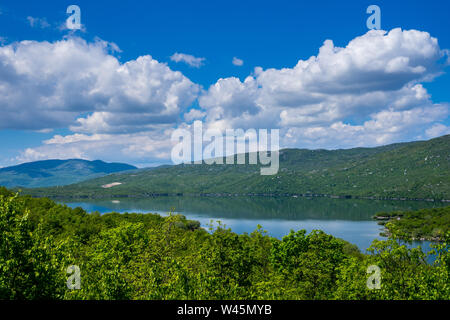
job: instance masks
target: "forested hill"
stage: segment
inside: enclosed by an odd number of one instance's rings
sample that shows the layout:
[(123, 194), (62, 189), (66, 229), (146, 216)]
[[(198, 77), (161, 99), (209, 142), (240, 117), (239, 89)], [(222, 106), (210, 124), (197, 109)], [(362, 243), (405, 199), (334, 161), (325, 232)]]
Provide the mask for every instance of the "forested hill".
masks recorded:
[[(357, 196), (386, 198), (435, 199), (450, 199), (450, 134), (432, 140), (397, 144), (373, 148), (357, 148), (342, 150), (321, 150), (285, 149), (280, 151), (280, 168), (278, 174), (273, 176), (260, 176), (259, 165), (185, 165), (169, 166), (153, 169), (143, 169), (129, 173), (112, 174), (107, 176), (64, 187), (28, 190), (24, 191), (36, 196), (73, 197), (99, 197), (142, 196), (154, 194), (238, 194), (243, 195), (266, 194), (324, 194), (342, 196)], [(101, 186), (115, 184), (109, 188)]]
[(0, 168), (0, 185), (8, 187), (43, 187), (61, 185), (65, 185), (79, 182), (84, 180), (107, 175), (116, 172), (137, 169), (136, 167), (127, 164), (119, 163), (108, 163), (98, 160), (92, 161), (77, 159), (71, 159), (67, 160), (48, 160), (25, 163), (15, 166)]

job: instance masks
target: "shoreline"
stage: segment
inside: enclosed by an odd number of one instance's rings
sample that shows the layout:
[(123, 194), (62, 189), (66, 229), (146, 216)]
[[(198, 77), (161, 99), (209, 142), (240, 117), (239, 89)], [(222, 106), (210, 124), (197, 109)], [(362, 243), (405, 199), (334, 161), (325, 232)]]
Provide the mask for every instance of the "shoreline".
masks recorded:
[[(437, 237), (421, 237), (419, 238), (415, 237), (407, 238), (401, 237), (400, 240), (408, 242), (409, 241), (423, 242), (426, 241), (436, 243), (440, 243), (444, 242), (444, 239)], [(392, 234), (384, 225), (383, 227), (383, 231), (379, 233), (381, 237), (389, 238), (393, 235)]]
[[(381, 236), (389, 238), (392, 236), (392, 232), (390, 230), (387, 226), (388, 223), (392, 221), (399, 221), (405, 218), (401, 215), (389, 216), (383, 216), (375, 214), (372, 219), (376, 221), (379, 226), (382, 226), (383, 230), (384, 231), (380, 232), (380, 236)], [(425, 236), (416, 237), (414, 236), (404, 237), (400, 237), (401, 240), (406, 241), (426, 241), (438, 243), (444, 242), (446, 240), (442, 237), (436, 236), (429, 236), (425, 235)]]
[(434, 202), (450, 203), (450, 199), (417, 198), (397, 197), (387, 197), (365, 196), (341, 195), (320, 194), (310, 193), (285, 193), (281, 194), (269, 193), (249, 193), (245, 194), (231, 193), (142, 193), (144, 194), (122, 195), (101, 195), (57, 196), (44, 195), (42, 196), (30, 195), (35, 198), (41, 198), (46, 197), (52, 199), (104, 199), (127, 198), (139, 198), (162, 197), (262, 197), (275, 198), (282, 197), (286, 198), (290, 197), (295, 198), (319, 198), (342, 199), (348, 199), (394, 201), (411, 201)]

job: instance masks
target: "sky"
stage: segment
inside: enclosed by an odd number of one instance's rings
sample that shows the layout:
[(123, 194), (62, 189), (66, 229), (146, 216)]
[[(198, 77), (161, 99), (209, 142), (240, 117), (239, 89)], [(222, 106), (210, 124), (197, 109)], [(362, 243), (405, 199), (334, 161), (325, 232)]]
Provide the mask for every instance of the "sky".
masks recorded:
[[(424, 140), (450, 133), (449, 107), (450, 99), (450, 36), (450, 2), (437, 0), (419, 1), (233, 1), (94, 1), (15, 1), (0, 1), (0, 167), (37, 160), (78, 158), (130, 163), (142, 167), (170, 163), (171, 133), (178, 128), (190, 129), (194, 120), (202, 120), (205, 128), (226, 129), (280, 129), (280, 147), (339, 149), (364, 146), (369, 147), (407, 141)], [(81, 30), (66, 29), (67, 7), (76, 4), (81, 9)], [(368, 30), (366, 23), (370, 15), (365, 11), (370, 4), (381, 8), (381, 30)]]

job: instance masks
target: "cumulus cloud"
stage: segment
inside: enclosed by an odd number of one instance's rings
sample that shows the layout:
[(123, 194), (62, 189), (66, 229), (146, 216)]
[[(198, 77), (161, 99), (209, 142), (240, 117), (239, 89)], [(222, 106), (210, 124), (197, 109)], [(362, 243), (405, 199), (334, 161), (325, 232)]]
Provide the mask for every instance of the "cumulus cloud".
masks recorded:
[(175, 53), (169, 58), (173, 61), (179, 63), (179, 62), (183, 62), (191, 66), (192, 67), (198, 68), (202, 66), (204, 64), (205, 58), (197, 57), (196, 57), (192, 55), (181, 53)]
[(206, 114), (206, 112), (203, 112), (197, 109), (191, 109), (189, 112), (184, 114), (184, 119), (188, 122), (194, 121), (195, 120), (199, 120), (203, 118)]
[[(324, 125), (301, 127), (291, 127), (285, 130), (284, 143), (288, 146), (294, 146), (300, 144), (306, 147), (315, 148), (342, 148), (363, 146), (366, 147), (382, 145), (400, 141), (407, 141), (412, 138), (419, 139), (427, 125), (431, 124), (436, 121), (449, 116), (449, 111), (448, 106), (442, 105), (438, 105), (432, 108), (420, 107), (408, 110), (398, 111), (391, 109), (372, 114), (369, 120), (365, 121), (361, 124), (350, 124), (340, 121), (332, 122), (328, 125)], [(435, 137), (445, 133), (441, 126), (434, 125), (431, 130), (435, 129), (436, 135), (426, 134), (430, 138)]]
[(199, 102), (200, 106), (208, 110), (209, 121), (213, 121), (223, 117), (239, 117), (243, 114), (254, 114), (259, 112), (260, 108), (257, 103), (258, 93), (257, 83), (253, 79), (249, 77), (242, 83), (238, 78), (232, 77), (230, 78), (220, 79), (213, 85), (209, 88), (208, 92), (199, 98)]
[(35, 148), (27, 148), (16, 158), (16, 162), (26, 162), (50, 159), (68, 159), (77, 158), (90, 160), (103, 159), (110, 161), (122, 161), (132, 163), (143, 166), (167, 162), (170, 157), (171, 144), (170, 137), (170, 131), (164, 131), (151, 134), (140, 133), (130, 134), (76, 134), (64, 136), (57, 135), (50, 139), (43, 142), (43, 145)]
[[(300, 60), (293, 68), (273, 69), (264, 70), (259, 67), (242, 82), (236, 78), (220, 79), (208, 89), (206, 93), (200, 97), (199, 104), (207, 113), (206, 119), (210, 122), (209, 126), (227, 127), (254, 127), (281, 128), (286, 133), (291, 132), (292, 138), (284, 141), (290, 145), (298, 145), (307, 144), (313, 134), (321, 135), (320, 146), (332, 148), (340, 141), (347, 141), (346, 147), (357, 145), (353, 138), (336, 140), (335, 136), (344, 136), (353, 137), (357, 132), (365, 142), (373, 145), (387, 143), (409, 136), (407, 132), (402, 133), (390, 131), (384, 132), (382, 128), (391, 126), (390, 115), (396, 119), (398, 128), (408, 128), (419, 123), (426, 124), (440, 120), (447, 115), (448, 104), (434, 105), (427, 91), (420, 82), (432, 80), (442, 73), (444, 65), (439, 63), (446, 54), (446, 50), (441, 50), (436, 38), (431, 37), (429, 33), (413, 30), (394, 29), (389, 32), (378, 30), (372, 30), (350, 41), (345, 48), (336, 47), (331, 40), (326, 40), (317, 55), (305, 60)], [(428, 117), (422, 119), (408, 116), (413, 111)]]
[[(52, 158), (98, 158), (136, 163), (146, 163), (170, 158), (170, 133), (175, 127), (189, 128), (189, 122), (200, 119), (205, 121), (204, 129), (253, 128), (280, 128), (281, 147), (340, 148), (381, 145), (395, 142), (434, 137), (449, 133), (449, 127), (444, 124), (449, 115), (449, 103), (434, 103), (422, 83), (433, 79), (443, 73), (449, 52), (440, 48), (437, 39), (422, 31), (394, 29), (389, 32), (374, 30), (352, 40), (344, 47), (336, 47), (331, 40), (325, 41), (315, 56), (299, 61), (294, 67), (280, 69), (256, 67), (253, 73), (242, 81), (237, 77), (220, 78), (205, 91), (181, 74), (147, 55), (121, 64), (111, 52), (115, 50), (110, 43), (99, 41), (88, 43), (79, 39), (68, 39), (53, 43), (28, 41), (0, 47), (0, 128), (8, 128), (41, 130), (63, 126), (69, 127), (73, 133), (66, 136), (54, 136), (39, 147), (26, 149), (19, 157), (18, 161)], [(173, 59), (200, 66), (205, 61), (200, 58), (173, 55)]]
[(244, 63), (244, 61), (236, 57), (233, 57), (232, 64), (236, 66), (242, 66)]
[(172, 126), (177, 120), (178, 116), (177, 114), (140, 113), (112, 112), (95, 112), (86, 117), (77, 119), (75, 124), (69, 127), (71, 131), (85, 133), (127, 133), (151, 131), (160, 130), (164, 128)]
[[(166, 123), (172, 121), (195, 100), (199, 87), (179, 72), (171, 70), (166, 64), (159, 62), (148, 55), (121, 64), (111, 53), (118, 50), (118, 46), (99, 40), (89, 43), (79, 38), (70, 38), (54, 42), (23, 41), (0, 47), (0, 129), (28, 129), (37, 130), (51, 128), (72, 126), (84, 131), (100, 132), (102, 128), (93, 126), (95, 120), (102, 124), (110, 133), (115, 125), (123, 132), (126, 125), (132, 127), (134, 120), (153, 118), (152, 122), (159, 121)], [(95, 114), (85, 117), (81, 115), (93, 112)], [(108, 120), (112, 122), (105, 125)]]

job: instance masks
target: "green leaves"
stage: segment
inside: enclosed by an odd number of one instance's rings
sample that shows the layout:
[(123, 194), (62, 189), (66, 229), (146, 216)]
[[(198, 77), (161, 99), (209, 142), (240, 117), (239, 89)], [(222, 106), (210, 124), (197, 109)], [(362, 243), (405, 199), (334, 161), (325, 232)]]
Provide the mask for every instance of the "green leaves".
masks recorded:
[[(0, 299), (450, 299), (450, 261), (449, 248), (450, 232), (445, 234), (442, 242), (435, 245), (434, 252), (436, 258), (433, 264), (428, 264), (426, 255), (419, 248), (411, 249), (404, 245), (395, 237), (385, 241), (374, 241), (367, 256), (347, 242), (317, 230), (307, 234), (305, 230), (293, 231), (281, 240), (270, 237), (260, 226), (251, 234), (239, 235), (219, 224), (208, 232), (183, 216), (171, 214), (167, 217), (151, 214), (88, 214), (80, 208), (74, 209), (58, 205), (47, 199), (30, 199), (0, 191), (0, 288)], [(81, 286), (80, 290), (68, 290), (66, 269), (70, 264), (80, 267)], [(371, 265), (379, 266), (381, 273), (381, 289), (370, 290), (367, 286), (367, 268)]]
[(326, 234), (322, 231), (316, 230), (307, 235), (305, 230), (301, 230), (296, 232), (292, 231), (280, 241), (272, 240), (273, 245), (270, 258), (275, 270), (284, 276), (285, 281), (295, 284), (297, 288), (295, 295), (302, 299), (330, 299), (335, 288), (335, 282), (337, 274), (337, 268), (344, 258), (343, 241)]
[(63, 259), (60, 251), (62, 243), (55, 242), (51, 236), (46, 235), (41, 225), (35, 226), (29, 219), (29, 210), (25, 208), (23, 200), (16, 195), (12, 196), (6, 196), (0, 195), (0, 299), (39, 299), (62, 298), (64, 286), (62, 268)]

